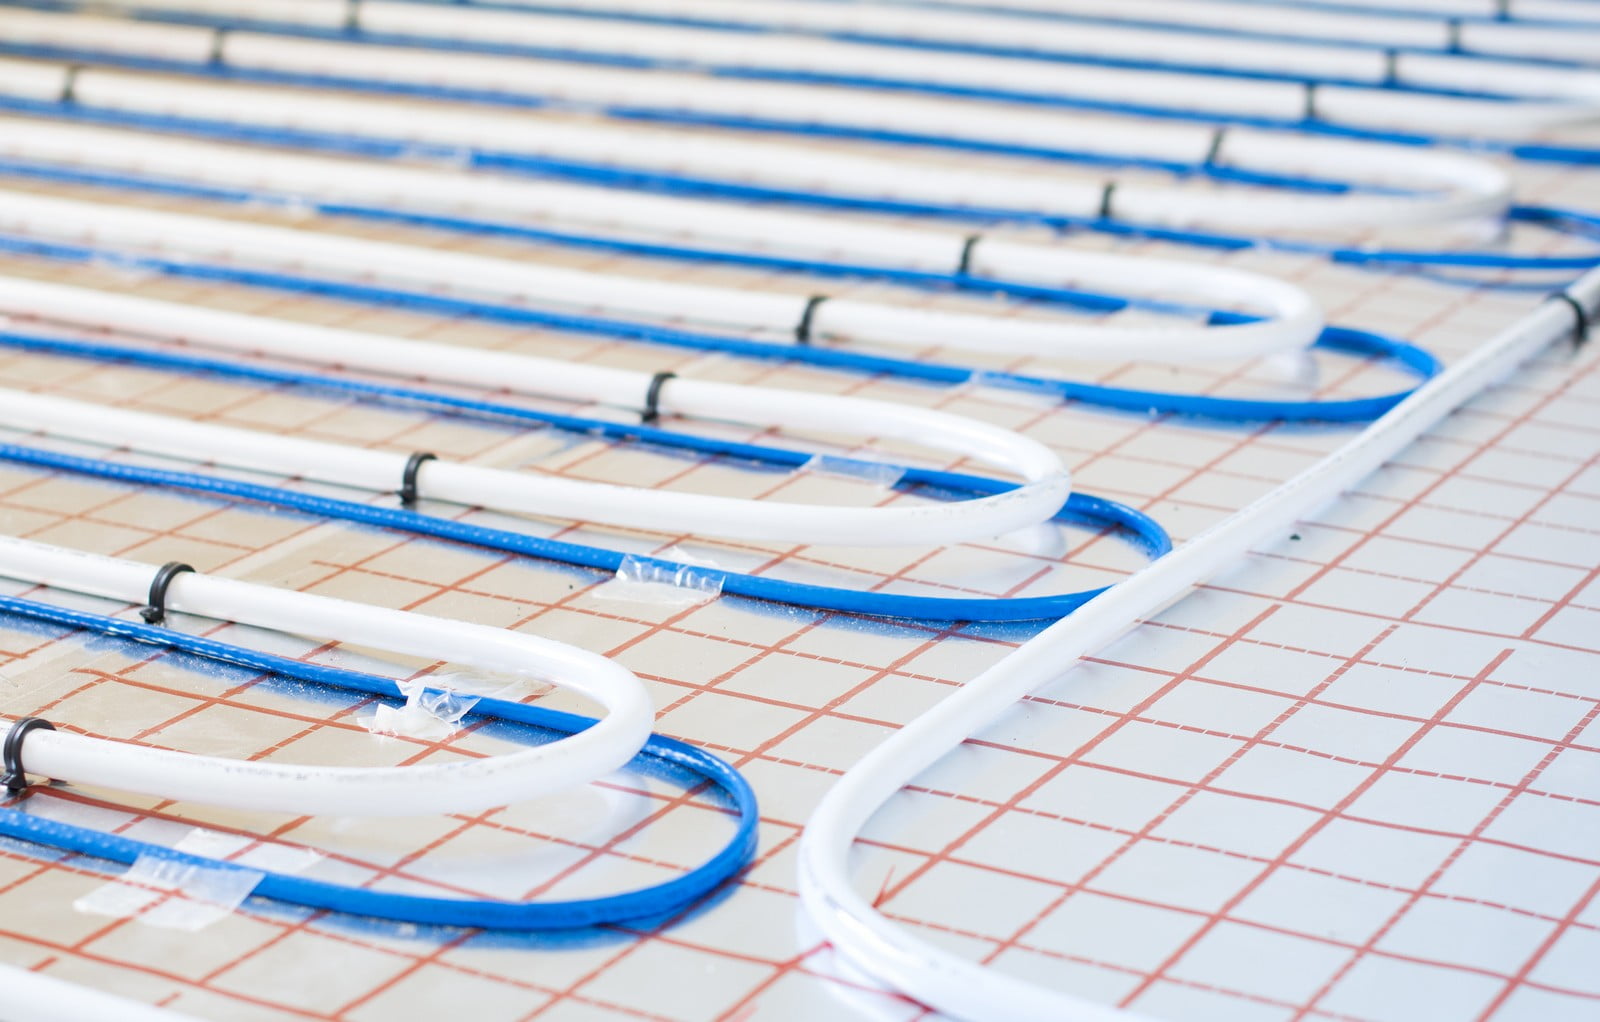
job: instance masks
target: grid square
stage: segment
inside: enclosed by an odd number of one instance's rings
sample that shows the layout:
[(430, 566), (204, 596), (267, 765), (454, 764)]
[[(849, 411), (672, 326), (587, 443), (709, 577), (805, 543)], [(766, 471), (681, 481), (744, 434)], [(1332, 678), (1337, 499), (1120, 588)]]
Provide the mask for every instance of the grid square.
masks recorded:
[(1382, 774), (1349, 805), (1348, 814), (1354, 817), (1427, 830), (1468, 834), (1492, 814), (1507, 794), (1504, 788), (1483, 783), (1445, 782), (1431, 776), (1389, 771)]
[(1430, 728), (1400, 758), (1399, 765), (1414, 770), (1440, 774), (1445, 776), (1493, 781), (1516, 785), (1552, 752), (1548, 743), (1510, 736), (1448, 728)]
[(923, 920), (940, 920), (948, 917), (951, 899), (958, 899), (965, 904), (962, 914), (965, 930), (993, 939), (1004, 940), (1025, 929), (1044, 912), (1060, 893), (1057, 887), (1024, 877), (947, 861), (936, 861), (931, 868), (894, 894), (884, 907), (899, 917)]
[(1203, 924), (1203, 918), (1196, 914), (1182, 913), (1088, 892), (1078, 892), (1031, 928), (1024, 937), (1023, 944), (1095, 962), (1142, 971), (1153, 969), (1180, 948)]
[(1242, 748), (1243, 743), (1235, 739), (1131, 720), (1127, 725), (1104, 738), (1083, 754), (1084, 761), (1122, 769), (1141, 770), (1179, 781), (1196, 782), (1219, 767)]
[(1233, 918), (1277, 929), (1300, 932), (1340, 944), (1359, 945), (1375, 936), (1406, 903), (1408, 896), (1401, 890), (1324, 870), (1305, 867), (1273, 870), (1232, 911)]
[(1371, 776), (1372, 769), (1363, 765), (1342, 762), (1326, 757), (1267, 746), (1256, 746), (1250, 748), (1216, 778), (1215, 788), (1245, 796), (1276, 800), (1299, 806), (1328, 809), (1338, 804)]
[[(623, 1008), (660, 1017), (689, 1020), (703, 1018), (706, 1011), (724, 1011), (775, 972), (771, 965), (728, 957), (713, 960), (666, 942), (641, 943), (606, 968), (605, 992), (593, 995)], [(599, 984), (593, 981), (577, 989), (582, 994), (586, 986)], [(697, 982), (686, 982), (692, 976)]]
[(1394, 1022), (1424, 1017), (1441, 1022), (1462, 1022), (1479, 1017), (1503, 984), (1497, 979), (1455, 969), (1448, 969), (1423, 963), (1370, 955), (1360, 958), (1318, 1004), (1327, 1010), (1343, 1014)]
[(1040, 786), (1021, 803), (1027, 808), (1054, 814), (1071, 820), (1096, 823), (1135, 831), (1163, 815), (1188, 790), (1180, 785), (1084, 765), (1068, 768)]
[(1245, 889), (1261, 872), (1260, 864), (1238, 856), (1162, 843), (1143, 841), (1129, 847), (1095, 875), (1091, 884), (1096, 891), (1209, 913), (1215, 912)]
[[(252, 956), (212, 977), (211, 984), (222, 990), (305, 1008), (335, 1000), (341, 1004), (358, 999), (364, 992), (400, 975), (411, 964), (405, 956), (378, 951), (313, 933), (296, 933), (291, 937), (257, 950)], [(297, 976), (294, 985), (284, 984), (283, 977), (290, 974)]]
[(1291, 861), (1299, 865), (1406, 889), (1414, 889), (1426, 882), (1457, 844), (1456, 839), (1393, 826), (1384, 826), (1352, 819), (1333, 819), (1315, 833), (1293, 854)]
[(1400, 955), (1496, 972), (1512, 974), (1550, 934), (1553, 924), (1521, 914), (1483, 905), (1426, 898), (1411, 906), (1384, 935), (1377, 946), (1381, 950)]
[(1218, 985), (1289, 1004), (1308, 1002), (1349, 958), (1346, 950), (1324, 942), (1288, 937), (1232, 922), (1222, 922), (1211, 930), (1168, 971), (1173, 978)]

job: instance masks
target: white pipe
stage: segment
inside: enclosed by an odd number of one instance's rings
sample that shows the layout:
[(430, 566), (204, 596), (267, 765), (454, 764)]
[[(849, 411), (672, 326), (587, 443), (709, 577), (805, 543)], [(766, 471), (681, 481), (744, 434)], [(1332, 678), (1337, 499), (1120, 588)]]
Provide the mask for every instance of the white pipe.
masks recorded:
[[(807, 824), (800, 847), (799, 888), (804, 908), (845, 958), (878, 981), (946, 1016), (969, 1020), (1002, 1018), (1019, 1022), (1103, 1022), (1130, 1017), (1127, 1013), (1006, 975), (950, 953), (888, 920), (852, 887), (849, 850), (872, 816), (908, 783), (1034, 691), (1061, 678), (1073, 666), (1262, 545), (1276, 541), (1300, 520), (1338, 497), (1452, 412), (1573, 328), (1573, 310), (1551, 300), (1434, 379), (1332, 454), (1056, 623), (884, 741), (847, 772), (824, 797)], [(1600, 296), (1600, 271), (1592, 271), (1568, 291), (1589, 310)]]
[[(792, 542), (929, 545), (995, 536), (1044, 521), (1056, 514), (1070, 492), (1070, 475), (1056, 454), (1036, 440), (966, 417), (879, 401), (673, 377), (657, 388), (661, 413), (782, 429), (856, 433), (914, 442), (1023, 476), (1024, 486), (996, 496), (910, 508), (835, 508), (657, 491), (430, 461), (418, 471), (427, 498), (511, 511), (665, 531)], [(373, 335), (0, 276), (0, 310), (90, 328), (113, 326), (117, 331), (409, 377), (421, 377), (640, 409), (653, 382), (651, 374)], [(122, 444), (180, 457), (302, 476), (381, 493), (397, 488), (407, 456), (93, 406), (67, 399), (10, 391), (0, 406), (0, 422), (114, 446)]]
[[(441, 380), (526, 394), (644, 411), (654, 376), (648, 373), (338, 329), (0, 275), (0, 312), (232, 351), (273, 355), (320, 365), (362, 369), (392, 376)], [(656, 409), (662, 414), (770, 428), (851, 433), (909, 441), (964, 458), (973, 458), (1032, 482), (1050, 479), (1064, 471), (1058, 456), (1040, 443), (1008, 430), (963, 416), (876, 400), (674, 377), (659, 385)]]
[[(423, 463), (415, 478), (421, 495), (428, 499), (545, 517), (628, 526), (653, 531), (776, 542), (873, 546), (936, 546), (994, 536), (1039, 524), (1058, 512), (1070, 492), (1065, 468), (1018, 489), (976, 499), (898, 507), (855, 508), (741, 499), (645, 489), (467, 465), (439, 459)], [(409, 456), (118, 409), (73, 400), (0, 388), (0, 424), (194, 461), (303, 477), (378, 494), (397, 490)], [(782, 411), (762, 407), (760, 395), (737, 393), (728, 399), (734, 419), (766, 413), (780, 419)], [(998, 431), (973, 423), (970, 435), (977, 447)], [(1041, 457), (1059, 466), (1053, 453)]]
[[(1306, 139), (1288, 139), (1279, 134), (1237, 128), (1238, 141), (1230, 138), (1212, 152), (1214, 133), (1204, 126), (1140, 121), (1056, 109), (1045, 110), (974, 100), (962, 101), (813, 85), (743, 82), (733, 89), (726, 80), (655, 70), (591, 67), (553, 61), (318, 41), (234, 31), (218, 43), (223, 61), (240, 68), (504, 91), (552, 98), (584, 107), (651, 107), (806, 123), (821, 123), (1029, 146), (1054, 146), (1077, 151), (1198, 163), (1208, 157), (1219, 165), (1315, 175), (1336, 167), (1338, 176), (1468, 190), (1482, 189), (1481, 162), (1453, 154), (1430, 154), (1422, 164), (1402, 159), (1397, 151), (1383, 146), (1322, 139), (1305, 148)], [(1421, 199), (1289, 196), (1253, 193), (1248, 206), (1225, 194), (1196, 195), (1193, 191), (1138, 183), (1121, 200), (1127, 216), (1161, 222), (1281, 226), (1352, 221), (1380, 223), (1400, 205), (1409, 210)], [(1367, 165), (1352, 166), (1341, 157), (1357, 151), (1366, 155)], [(1434, 218), (1442, 213), (1407, 213)]]
[[(1171, 53), (1192, 59), (1199, 43), (1218, 36), (1183, 33), (1183, 28), (1201, 28), (1226, 33), (1220, 60), (1267, 60), (1281, 67), (1314, 47), (1316, 51), (1349, 43), (1446, 50), (1455, 45), (1467, 53), (1593, 61), (1600, 53), (1600, 36), (1551, 26), (1510, 22), (1467, 22), (1454, 31), (1445, 17), (1283, 7), (1263, 4), (1196, 0), (1120, 0), (1111, 8), (1101, 0), (1050, 0), (1035, 9), (1048, 18), (1010, 16), (946, 8), (939, 5), (880, 2), (829, 5), (808, 0), (768, 0), (756, 8), (740, 0), (570, 0), (560, 6), (603, 14), (619, 13), (777, 26), (789, 31), (870, 33), (926, 41), (956, 40), (989, 46), (1081, 52), (1096, 45), (1112, 52)], [(1250, 38), (1251, 33), (1291, 37), (1287, 44)], [(150, 7), (142, 0), (128, 0), (129, 6)], [(1106, 24), (1105, 19), (1138, 23), (1134, 25)], [(509, 0), (512, 6), (522, 6), (527, 0)], [(1002, 3), (1019, 11), (1024, 4)], [(1206, 58), (1219, 60), (1215, 49)]]
[[(152, 251), (185, 259), (222, 260), (242, 266), (323, 274), (348, 281), (375, 282), (514, 304), (531, 304), (568, 314), (679, 322), (723, 330), (753, 331), (797, 344), (796, 329), (811, 302), (805, 294), (760, 292), (621, 276), (226, 220), (60, 199), (0, 190), (0, 229), (35, 237)], [(817, 305), (810, 316), (812, 339), (929, 345), (982, 333), (997, 339), (990, 346), (1004, 351), (1008, 342), (1056, 348), (1057, 322), (1007, 320), (987, 314), (941, 313), (840, 297)], [(1104, 358), (1127, 356), (1123, 348), (1103, 337), (1088, 349)], [(1291, 312), (1296, 334), (1305, 330), (1305, 309)], [(1169, 263), (1168, 279), (1183, 280), (1184, 271)], [(1285, 297), (1264, 289), (1268, 301), (1286, 305)], [(1142, 339), (1149, 343), (1171, 339), (1158, 332)], [(1212, 275), (1190, 273), (1191, 287)], [(1159, 348), (1175, 361), (1182, 348)], [(1000, 245), (1001, 256), (1027, 255)], [(1053, 262), (1065, 266), (1073, 261), (1064, 256)]]
[[(1040, 210), (1060, 215), (1095, 216), (1101, 211), (1108, 182), (1117, 183), (1110, 209), (1120, 219), (1155, 225), (1271, 230), (1317, 227), (1359, 228), (1472, 220), (1503, 215), (1510, 200), (1510, 180), (1501, 170), (1475, 157), (1373, 143), (1237, 129), (1224, 137), (1216, 158), (1244, 169), (1322, 176), (1349, 168), (1372, 175), (1365, 183), (1407, 189), (1406, 194), (1324, 194), (1254, 189), (1206, 191), (1110, 176), (1104, 179), (1065, 176), (1059, 166), (1036, 172), (928, 165), (907, 154), (868, 156), (796, 143), (745, 140), (723, 131), (593, 123), (536, 111), (507, 112), (456, 104), (447, 117), (424, 117), (405, 103), (307, 90), (275, 90), (199, 81), (177, 81), (124, 72), (85, 69), (71, 79), (77, 101), (95, 107), (458, 146), (707, 176), (788, 189), (832, 191), (915, 201)], [(1201, 162), (1213, 145), (1213, 132), (1193, 126), (1131, 123), (1103, 118), (1076, 132), (1071, 118), (1058, 131), (1063, 145), (1094, 149), (1098, 137), (1114, 151)], [(809, 89), (817, 104), (830, 103), (847, 123), (879, 100), (876, 92)], [(407, 71), (429, 55), (406, 51), (388, 62)], [(717, 94), (753, 100), (763, 95), (761, 84)], [(947, 123), (960, 115), (952, 102), (935, 103)], [(1296, 112), (1305, 104), (1298, 85), (1292, 87)], [(347, 46), (354, 61), (361, 47)]]
[[(1501, 14), (1502, 0), (1245, 0), (1250, 6), (1272, 14), (1294, 15), (1309, 12), (1347, 11), (1352, 14), (1375, 13), (1385, 18), (1403, 15), (1419, 18), (1459, 17), (1496, 18)], [(1509, 0), (1504, 5), (1512, 19), (1594, 22), (1600, 21), (1600, 11), (1591, 0)], [(992, 0), (981, 5), (996, 13), (1026, 11), (1050, 13), (1060, 10), (1063, 3), (1073, 5), (1094, 0)], [(142, 0), (141, 7), (195, 8), (213, 5), (219, 12), (247, 0)], [(972, 8), (974, 0), (883, 0), (901, 6), (915, 9)], [(288, 0), (289, 6), (297, 12), (314, 9), (329, 10), (337, 0)], [(520, 0), (501, 0), (514, 3)]]
[[(30, 772), (58, 779), (181, 801), (267, 812), (343, 816), (402, 816), (483, 811), (582, 785), (625, 765), (649, 738), (653, 717), (649, 697), (635, 675), (602, 656), (529, 634), (209, 576), (193, 572), (176, 575), (167, 591), (166, 608), (271, 630), (448, 662), (479, 670), (536, 677), (568, 689), (605, 707), (605, 715), (591, 728), (558, 741), (500, 756), (394, 768), (316, 766), (198, 756), (61, 731), (34, 731), (27, 736), (25, 761)], [(155, 566), (0, 536), (0, 577), (133, 603), (144, 602), (156, 571)]]
[[(1409, 96), (1381, 86), (1393, 79), (1403, 86), (1446, 87), (1461, 69), (1490, 63), (1482, 58), (1400, 51), (1393, 59), (1377, 48), (1328, 43), (1229, 38), (1225, 47), (1205, 35), (1096, 24), (1051, 25), (963, 14), (955, 26), (942, 23), (949, 12), (849, 4), (763, 4), (777, 20), (748, 17), (749, 5), (738, 5), (723, 17), (771, 28), (755, 33), (629, 22), (624, 33), (605, 20), (548, 13), (366, 0), (359, 12), (360, 26), (369, 31), (429, 38), (627, 55), (703, 68), (731, 66), (910, 79), (957, 87), (998, 88), (1280, 118), (1295, 118), (1305, 105), (1304, 88), (1299, 83), (1148, 69), (1058, 63), (901, 48), (802, 34), (853, 30), (963, 43), (1023, 29), (1027, 38), (1009, 44), (1039, 46), (1082, 57), (1197, 64), (1241, 72), (1320, 76), (1363, 83), (1319, 90), (1321, 115), (1362, 124), (1438, 130), (1528, 132), (1543, 124), (1593, 118), (1600, 95), (1600, 75), (1587, 69), (1550, 68), (1511, 59), (1487, 73), (1482, 90), (1538, 102), (1508, 103), (1459, 97)], [(136, 53), (152, 48), (181, 59), (207, 59), (212, 44), (206, 30), (187, 28), (159, 37), (142, 25), (138, 34), (122, 37), (105, 24), (76, 30), (91, 34), (97, 46)], [(269, 21), (325, 24), (331, 10), (325, 5), (294, 5), (275, 15), (261, 13), (253, 0), (160, 3), (162, 9), (198, 10), (214, 16), (257, 16)], [(24, 40), (61, 45), (66, 30), (43, 20), (21, 22)], [(1531, 55), (1573, 45), (1547, 30), (1527, 30), (1523, 48)], [(136, 0), (116, 0), (115, 8), (130, 10), (158, 6)]]
[[(928, 11), (903, 11), (856, 4), (790, 4), (763, 2), (752, 19), (749, 4), (731, 17), (778, 31), (752, 35), (700, 28), (629, 23), (624, 33), (604, 20), (543, 13), (368, 0), (359, 16), (364, 30), (502, 43), (517, 43), (719, 64), (801, 64), (809, 69), (923, 78), (959, 84), (1015, 85), (1032, 76), (1034, 91), (1071, 77), (1083, 68), (955, 53), (928, 53), (781, 33), (799, 20), (807, 31), (862, 31), (964, 42), (974, 33), (984, 35), (983, 16), (939, 29), (927, 24)], [(1392, 68), (1387, 54), (1378, 49), (1320, 41), (1228, 39), (1225, 45), (1203, 35), (1138, 27), (1079, 23), (1061, 26), (1026, 24), (1034, 46), (1088, 57), (1195, 64), (1248, 72), (1354, 79), (1379, 86), (1393, 74), (1402, 85), (1433, 85), (1426, 71), (1411, 64), (1409, 53), (1399, 53)], [(1598, 76), (1586, 69), (1568, 69), (1553, 93), (1532, 87), (1513, 70), (1527, 65), (1514, 63), (1491, 78), (1493, 90), (1533, 98), (1559, 96), (1592, 100)], [(1530, 56), (1538, 56), (1543, 33), (1529, 32)], [(1479, 58), (1442, 55), (1453, 64), (1473, 63)], [(1014, 41), (1029, 46), (1026, 36)]]
[(11, 965), (0, 965), (0, 1022), (151, 1022), (192, 1022), (193, 1017), (75, 984)]
[(1310, 345), (1323, 325), (1315, 302), (1299, 287), (1261, 275), (1202, 264), (1104, 254), (982, 237), (970, 244), (958, 236), (840, 218), (768, 211), (726, 204), (557, 183), (311, 157), (68, 124), (18, 119), (0, 121), (0, 157), (156, 176), (170, 180), (272, 192), (322, 202), (356, 202), (423, 212), (445, 210), (507, 218), (530, 216), (585, 228), (652, 234), (665, 241), (701, 238), (755, 254), (786, 251), (804, 257), (847, 255), (848, 260), (951, 273), (965, 260), (970, 273), (1059, 286), (1097, 287), (1222, 308), (1242, 307), (1271, 317), (1254, 323), (1199, 327), (1186, 324), (1133, 327), (1056, 322), (1030, 322), (880, 306), (853, 321), (853, 337), (882, 342), (1083, 358), (1177, 362), (1258, 356)]

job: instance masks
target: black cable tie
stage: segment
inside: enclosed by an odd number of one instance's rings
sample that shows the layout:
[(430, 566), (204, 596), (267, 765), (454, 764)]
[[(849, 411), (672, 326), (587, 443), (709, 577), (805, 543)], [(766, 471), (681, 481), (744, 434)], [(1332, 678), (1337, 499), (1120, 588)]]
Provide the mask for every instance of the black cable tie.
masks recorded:
[(361, 0), (347, 0), (346, 9), (343, 27), (345, 31), (352, 32), (360, 31)]
[(1303, 120), (1310, 121), (1319, 120), (1317, 105), (1317, 82), (1305, 82), (1305, 90), (1303, 112)]
[(1108, 220), (1112, 218), (1112, 204), (1117, 185), (1117, 181), (1108, 181), (1103, 185), (1097, 215), (1100, 220)]
[(1384, 51), (1385, 63), (1383, 80), (1385, 85), (1393, 86), (1399, 81), (1399, 62), (1400, 53), (1398, 49), (1391, 48)]
[(215, 30), (208, 59), (209, 63), (213, 65), (221, 65), (225, 63), (224, 56), (224, 51), (230, 28), (220, 27)]
[(1203, 166), (1214, 167), (1218, 165), (1222, 147), (1227, 139), (1228, 129), (1224, 128), (1219, 128), (1214, 131), (1209, 145), (1203, 159)]
[(974, 248), (978, 242), (984, 238), (982, 234), (973, 234), (966, 237), (962, 246), (956, 272), (957, 276), (970, 276)]
[(1447, 31), (1447, 51), (1451, 53), (1462, 53), (1462, 21), (1458, 18), (1453, 18), (1446, 21)]
[(0, 782), (11, 796), (19, 795), (29, 787), (21, 756), (23, 741), (29, 733), (35, 730), (56, 730), (54, 725), (48, 721), (37, 717), (25, 717), (16, 721), (8, 732), (0, 749), (0, 759), (4, 772), (0, 777)]
[(653, 375), (646, 391), (644, 407), (640, 417), (641, 424), (648, 425), (655, 423), (660, 417), (659, 402), (663, 385), (669, 380), (675, 378), (677, 374), (671, 372), (663, 371)]
[(403, 469), (401, 486), (398, 491), (400, 503), (405, 507), (412, 507), (418, 499), (417, 481), (418, 473), (423, 463), (438, 459), (433, 453), (419, 451), (412, 454), (408, 459)]
[(1504, 21), (1511, 20), (1512, 15), (1511, 10), (1511, 0), (1498, 0), (1496, 7), (1496, 19)]
[(148, 593), (147, 605), (140, 610), (140, 615), (148, 625), (161, 625), (165, 619), (167, 591), (172, 581), (177, 575), (196, 570), (191, 566), (182, 562), (171, 561), (162, 566), (153, 578)]
[(63, 104), (76, 103), (76, 92), (77, 82), (80, 72), (84, 69), (84, 65), (78, 64), (68, 65), (65, 71), (61, 91), (57, 102)]
[(814, 295), (808, 301), (795, 328), (794, 334), (797, 344), (804, 346), (811, 344), (812, 340), (813, 321), (817, 308), (829, 297), (825, 295)]
[(1587, 343), (1589, 339), (1591, 320), (1591, 315), (1582, 302), (1566, 291), (1550, 294), (1549, 300), (1565, 302), (1572, 310), (1574, 317), (1573, 333), (1575, 346), (1580, 347)]

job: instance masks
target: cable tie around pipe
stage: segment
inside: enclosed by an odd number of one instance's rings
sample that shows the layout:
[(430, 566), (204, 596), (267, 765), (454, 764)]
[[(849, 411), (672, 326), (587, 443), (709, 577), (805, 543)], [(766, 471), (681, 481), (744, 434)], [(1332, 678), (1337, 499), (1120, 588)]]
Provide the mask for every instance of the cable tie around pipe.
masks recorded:
[(15, 722), (7, 734), (0, 752), (4, 773), (0, 777), (0, 782), (11, 796), (19, 795), (29, 787), (21, 755), (23, 742), (27, 735), (34, 730), (55, 730), (55, 726), (47, 720), (36, 717), (24, 717)]
[(804, 346), (811, 345), (813, 338), (813, 321), (817, 308), (829, 298), (825, 295), (814, 295), (807, 301), (795, 329), (794, 334), (797, 344)]
[(662, 387), (669, 380), (675, 378), (677, 374), (667, 371), (655, 373), (651, 379), (645, 394), (644, 407), (640, 416), (641, 425), (649, 425), (658, 421), (660, 417), (660, 410), (659, 405)]
[(346, 32), (358, 32), (362, 29), (360, 23), (361, 11), (361, 0), (347, 0), (343, 28)]
[(974, 249), (977, 243), (983, 239), (983, 234), (973, 234), (966, 237), (963, 243), (955, 272), (956, 276), (966, 276), (970, 275)]
[(1446, 22), (1447, 34), (1446, 51), (1456, 55), (1462, 52), (1462, 23), (1460, 18), (1451, 18)]
[(72, 104), (76, 102), (76, 90), (77, 82), (80, 72), (84, 69), (84, 65), (78, 64), (71, 64), (65, 70), (61, 91), (57, 101), (62, 104)]
[(1384, 65), (1383, 84), (1390, 86), (1397, 85), (1399, 77), (1399, 68), (1398, 63), (1400, 55), (1399, 50), (1395, 48), (1389, 48), (1384, 51)]
[(1112, 208), (1114, 195), (1117, 187), (1117, 182), (1113, 180), (1105, 182), (1103, 186), (1097, 213), (1098, 218), (1102, 220), (1109, 220), (1113, 218), (1113, 212)]
[(1564, 302), (1572, 309), (1574, 316), (1574, 322), (1573, 333), (1575, 346), (1583, 346), (1589, 339), (1591, 320), (1591, 315), (1582, 302), (1567, 291), (1560, 291), (1550, 295), (1549, 300)]
[(1305, 85), (1305, 92), (1302, 119), (1306, 121), (1312, 121), (1320, 119), (1317, 107), (1317, 83), (1307, 81)]
[(225, 61), (225, 47), (230, 29), (226, 27), (218, 27), (213, 35), (208, 60), (212, 65), (222, 65)]
[(140, 610), (141, 617), (149, 625), (159, 625), (165, 620), (167, 591), (173, 579), (179, 574), (196, 571), (193, 567), (182, 562), (172, 561), (163, 565), (152, 579), (148, 595), (147, 605)]
[(1224, 127), (1218, 127), (1213, 134), (1201, 164), (1206, 167), (1217, 167), (1219, 163), (1221, 150), (1228, 136), (1228, 129)]
[(408, 459), (403, 470), (401, 485), (398, 491), (399, 500), (402, 506), (409, 508), (415, 504), (418, 498), (417, 479), (420, 468), (427, 461), (437, 460), (437, 456), (432, 453), (419, 451), (412, 454)]

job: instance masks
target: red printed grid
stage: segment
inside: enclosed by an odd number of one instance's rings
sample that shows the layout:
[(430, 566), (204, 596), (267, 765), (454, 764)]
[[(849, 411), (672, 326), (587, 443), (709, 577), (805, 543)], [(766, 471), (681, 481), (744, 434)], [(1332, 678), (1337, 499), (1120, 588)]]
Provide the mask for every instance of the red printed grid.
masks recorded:
[[(861, 847), (860, 883), (892, 917), (971, 957), (1080, 995), (1166, 1018), (1584, 1018), (1597, 1011), (1600, 749), (1596, 739), (1600, 539), (1596, 357), (1558, 351), (1452, 419), (1277, 550), (1255, 556), (1024, 705), (918, 782), (874, 822)], [(792, 867), (799, 828), (827, 784), (883, 735), (1004, 654), (1019, 635), (879, 624), (772, 608), (624, 606), (592, 599), (596, 579), (488, 554), (36, 472), (0, 468), (0, 512), (10, 533), (156, 562), (182, 555), (207, 571), (535, 631), (611, 654), (646, 678), (659, 704), (661, 730), (711, 747), (747, 772), (763, 801), (762, 852), (737, 888), (664, 928), (572, 938), (414, 934), (253, 903), (198, 936), (74, 913), (70, 902), (106, 880), (96, 865), (7, 847), (0, 862), (6, 960), (209, 1018), (434, 1019), (463, 1009), (482, 1019), (916, 1017), (916, 1007), (869, 988), (832, 958), (797, 916)], [(9, 262), (14, 271), (368, 329), (615, 364), (917, 402), (999, 421), (1053, 444), (1072, 460), (1081, 486), (1149, 509), (1182, 539), (1332, 448), (1347, 430), (1208, 427), (1116, 417), (980, 389), (937, 390), (773, 365), (437, 320), (254, 292), (132, 278), (115, 268)], [(716, 808), (627, 774), (583, 793), (492, 813), (390, 825), (238, 816), (81, 790), (36, 793), (29, 806), (120, 832), (173, 841), (192, 823), (324, 849), (323, 875), (383, 887), (522, 898), (601, 892), (682, 871), (726, 832)], [(112, 737), (230, 755), (398, 764), (500, 751), (498, 739), (469, 730), (444, 742), (376, 741), (355, 722), (360, 704), (307, 702), (248, 679), (207, 676), (68, 639), (6, 630), (4, 710), (44, 713)], [(5, 353), (4, 383), (204, 419), (399, 450), (423, 447), (486, 463), (556, 465), (573, 476), (771, 496), (864, 499), (840, 480), (730, 472), (718, 466), (506, 433), (252, 388)], [(680, 543), (759, 570), (929, 591), (1020, 593), (1126, 570), (1135, 561), (1109, 541), (1073, 534), (1060, 552), (1001, 544), (930, 553), (762, 548), (629, 533), (603, 535), (642, 550)], [(1527, 308), (1530, 300), (1252, 253), (1232, 261), (1302, 281), (1337, 320), (1393, 330), (1457, 355)], [(538, 253), (637, 274), (805, 290), (805, 280)], [(1241, 383), (1227, 373), (1111, 367), (1100, 379), (1216, 389)], [(1369, 392), (1394, 378), (1350, 363), (1324, 364), (1327, 393)], [(1581, 175), (1541, 175), (1539, 197), (1582, 204), (1598, 194)], [(527, 249), (362, 227), (354, 232), (519, 256)], [(358, 653), (250, 635), (297, 654), (359, 665)], [(553, 536), (603, 534), (531, 523)]]

